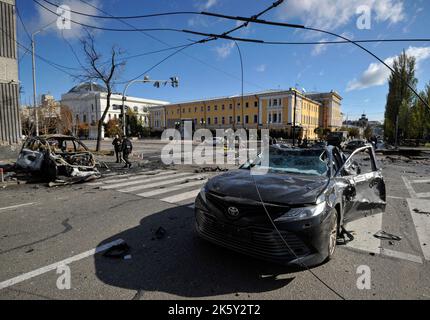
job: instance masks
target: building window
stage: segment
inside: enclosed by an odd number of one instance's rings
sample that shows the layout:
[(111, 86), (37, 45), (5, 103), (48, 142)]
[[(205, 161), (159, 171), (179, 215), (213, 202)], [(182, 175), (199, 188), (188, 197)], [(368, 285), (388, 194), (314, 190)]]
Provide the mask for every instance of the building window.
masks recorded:
[(194, 112), (197, 112), (197, 108), (196, 106)]
[(258, 107), (258, 102), (256, 100), (254, 103), (254, 107)]
[(279, 113), (278, 118), (278, 122), (281, 123), (282, 121), (282, 115), (283, 114)]
[(272, 101), (273, 100), (269, 99), (269, 107), (273, 106), (272, 105)]
[(273, 115), (269, 114), (268, 121), (270, 123), (272, 123), (272, 116)]
[(207, 124), (210, 125), (211, 123), (211, 119), (209, 116), (207, 119)]
[(83, 116), (83, 122), (86, 123), (87, 123), (87, 117), (85, 113)]
[(238, 103), (237, 106), (237, 108), (240, 108), (240, 105), (242, 104)]
[(225, 123), (225, 117), (222, 117), (222, 125), (226, 124)]
[(277, 123), (277, 114), (275, 114), (277, 113), (273, 114), (273, 122), (276, 123)]
[(233, 124), (233, 117), (231, 116), (229, 116), (229, 124)]
[(258, 123), (258, 115), (254, 115), (254, 123)]
[(240, 123), (241, 121), (241, 120), (240, 116), (237, 116), (237, 123)]
[(273, 101), (273, 106), (277, 106), (278, 105), (278, 101), (279, 100), (275, 99)]
[(222, 108), (222, 110), (225, 110), (225, 105), (223, 103)]
[(202, 105), (201, 107), (201, 112), (205, 111), (204, 110), (204, 107)]
[(216, 104), (214, 107), (215, 112), (216, 111), (218, 110), (218, 106)]
[(211, 109), (211, 107), (209, 105), (207, 108), (207, 111), (210, 111)]
[(182, 114), (183, 112), (185, 115), (186, 112), (184, 107), (182, 110)]
[(214, 124), (218, 124), (218, 118), (216, 117), (214, 117)]
[(229, 108), (231, 111), (232, 107), (232, 104), (229, 104)]
[(134, 112), (138, 112), (138, 107), (136, 106), (133, 108)]
[(246, 103), (246, 108), (250, 107), (249, 106), (249, 103), (247, 101)]
[(245, 117), (245, 123), (248, 124), (249, 122), (249, 117), (247, 114)]
[(200, 124), (204, 124), (204, 119), (202, 118), (201, 117)]
[(188, 108), (188, 113), (191, 113), (191, 108)]
[(94, 111), (94, 106), (95, 105), (91, 104), (91, 109), (93, 113)]

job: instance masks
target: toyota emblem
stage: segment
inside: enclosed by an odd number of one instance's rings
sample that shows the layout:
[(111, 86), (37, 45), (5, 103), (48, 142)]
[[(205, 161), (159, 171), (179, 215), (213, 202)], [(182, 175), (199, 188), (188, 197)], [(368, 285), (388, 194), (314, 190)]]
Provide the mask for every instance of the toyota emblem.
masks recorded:
[(229, 207), (228, 209), (228, 213), (230, 217), (234, 218), (238, 217), (239, 213), (239, 212), (238, 208), (234, 207)]

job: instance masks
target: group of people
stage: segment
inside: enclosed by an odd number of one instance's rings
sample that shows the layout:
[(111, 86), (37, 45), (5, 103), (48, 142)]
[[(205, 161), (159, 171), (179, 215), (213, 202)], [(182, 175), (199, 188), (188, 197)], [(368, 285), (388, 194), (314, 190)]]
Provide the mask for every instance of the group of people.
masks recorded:
[(132, 153), (133, 145), (132, 147), (132, 142), (126, 137), (122, 138), (118, 135), (116, 135), (112, 143), (116, 156), (116, 163), (120, 163), (125, 162), (125, 164), (124, 168), (131, 168), (132, 164), (129, 159), (129, 155)]

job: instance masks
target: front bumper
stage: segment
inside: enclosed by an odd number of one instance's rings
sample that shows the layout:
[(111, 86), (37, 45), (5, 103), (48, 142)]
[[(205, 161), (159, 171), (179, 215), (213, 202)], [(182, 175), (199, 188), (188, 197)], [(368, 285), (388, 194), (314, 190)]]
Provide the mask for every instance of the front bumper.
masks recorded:
[(285, 265), (313, 266), (321, 263), (325, 261), (328, 255), (329, 239), (329, 223), (328, 214), (301, 221), (292, 221), (281, 223), (275, 223), (279, 231), (275, 230), (267, 217), (266, 223), (251, 224), (251, 223), (243, 224), (226, 219), (220, 218), (219, 213), (208, 205), (204, 205), (199, 195), (196, 200), (195, 212), (197, 233), (203, 238), (211, 242), (233, 250), (242, 253), (261, 259)]

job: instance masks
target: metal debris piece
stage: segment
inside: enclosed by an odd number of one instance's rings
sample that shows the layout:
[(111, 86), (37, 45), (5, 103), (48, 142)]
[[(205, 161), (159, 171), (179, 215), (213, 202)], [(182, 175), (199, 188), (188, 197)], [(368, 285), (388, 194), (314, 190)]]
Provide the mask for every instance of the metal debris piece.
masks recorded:
[(159, 240), (165, 237), (165, 236), (167, 232), (163, 227), (159, 227), (155, 233), (155, 237)]
[(374, 238), (375, 237), (379, 239), (386, 240), (390, 240), (399, 241), (403, 239), (399, 236), (394, 235), (381, 230), (374, 234)]
[(111, 258), (124, 259), (125, 259), (125, 257), (129, 255), (130, 248), (125, 242), (114, 246), (113, 246), (103, 253), (103, 256)]

